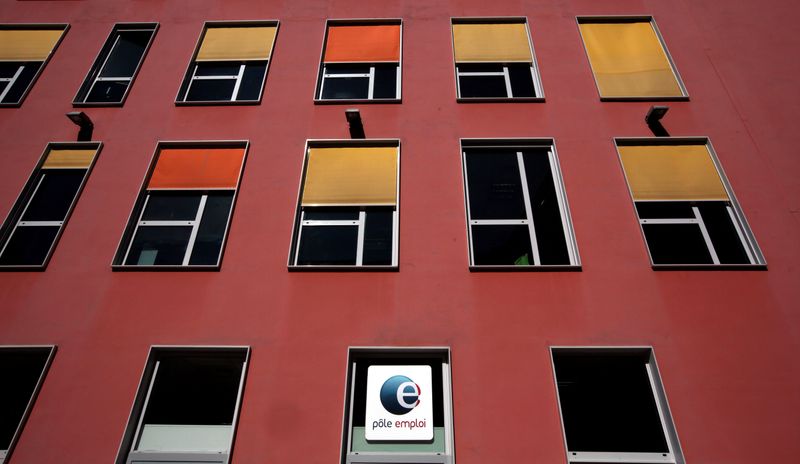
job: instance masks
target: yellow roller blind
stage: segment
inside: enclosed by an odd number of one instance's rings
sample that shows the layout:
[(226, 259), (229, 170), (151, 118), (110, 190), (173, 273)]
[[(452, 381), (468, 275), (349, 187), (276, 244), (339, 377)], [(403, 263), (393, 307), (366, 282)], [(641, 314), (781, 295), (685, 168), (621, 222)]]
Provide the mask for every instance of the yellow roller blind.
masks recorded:
[(580, 23), (580, 30), (600, 92), (603, 97), (655, 97), (682, 96), (683, 94), (664, 50), (650, 22), (635, 22), (631, 23)]
[(270, 58), (277, 27), (273, 26), (254, 26), (252, 27), (209, 27), (206, 32), (196, 58), (197, 61), (263, 60)]
[(497, 24), (452, 24), (453, 37), (456, 62), (532, 62), (532, 56), (529, 44), (526, 23), (499, 23)]
[(13, 29), (9, 30), (0, 30), (0, 61), (45, 61), (53, 49), (64, 31), (62, 30), (26, 30)]
[(619, 151), (626, 176), (635, 201), (645, 200), (728, 200), (728, 196), (717, 170), (706, 147), (702, 145), (670, 145), (668, 146), (619, 146)]
[(398, 147), (344, 147), (342, 148), (310, 148), (302, 200), (302, 206), (367, 205), (396, 205)]
[(96, 153), (96, 149), (50, 149), (42, 168), (89, 168)]

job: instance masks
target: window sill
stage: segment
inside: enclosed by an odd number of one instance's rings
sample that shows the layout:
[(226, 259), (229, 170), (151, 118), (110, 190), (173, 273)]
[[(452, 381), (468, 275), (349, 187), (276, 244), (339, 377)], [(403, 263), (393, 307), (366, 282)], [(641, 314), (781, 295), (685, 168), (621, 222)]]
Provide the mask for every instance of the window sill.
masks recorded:
[(325, 105), (348, 104), (398, 104), (402, 103), (402, 98), (397, 99), (323, 99), (314, 99), (314, 105)]
[(523, 265), (519, 266), (515, 265), (470, 265), (469, 268), (470, 272), (578, 272), (582, 271), (582, 265)]
[(124, 104), (124, 100), (120, 102), (77, 102), (73, 101), (72, 106), (76, 108), (87, 107), (122, 107)]
[(399, 272), (399, 266), (386, 265), (370, 266), (342, 265), (288, 265), (287, 268), (289, 272), (328, 272), (332, 271), (339, 272)]
[(459, 97), (455, 100), (459, 103), (545, 103), (545, 97), (514, 97), (510, 98), (504, 97)]
[(651, 268), (656, 271), (679, 271), (683, 270), (702, 271), (767, 271), (768, 269), (766, 263), (762, 264), (655, 264), (651, 263)]
[(209, 272), (207, 271), (217, 272), (221, 270), (221, 265), (189, 265), (185, 266), (179, 265), (112, 265), (111, 267), (113, 272), (172, 272), (176, 271), (181, 272)]
[(0, 265), (0, 272), (42, 272), (46, 270), (47, 264), (41, 265)]
[(678, 101), (690, 101), (689, 95), (683, 96), (620, 96), (608, 97), (600, 96), (600, 102), (643, 102)]
[(175, 106), (181, 107), (184, 106), (188, 107), (191, 106), (252, 106), (261, 104), (261, 99), (257, 100), (231, 101), (175, 101)]

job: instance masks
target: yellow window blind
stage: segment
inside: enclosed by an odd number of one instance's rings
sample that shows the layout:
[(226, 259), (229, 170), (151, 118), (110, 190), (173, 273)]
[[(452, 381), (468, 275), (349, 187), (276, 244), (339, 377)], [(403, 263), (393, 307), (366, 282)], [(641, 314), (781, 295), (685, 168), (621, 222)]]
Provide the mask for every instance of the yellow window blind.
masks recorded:
[(0, 31), (0, 61), (15, 61), (19, 62), (30, 61), (45, 61), (57, 43), (64, 31), (63, 29), (53, 30), (52, 29), (42, 30), (5, 29)]
[(493, 24), (475, 23), (452, 24), (455, 58), (456, 62), (532, 62), (532, 55), (528, 38), (527, 27), (525, 23), (497, 23)]
[(277, 29), (277, 26), (242, 26), (238, 27), (208, 27), (205, 34), (195, 61), (232, 61), (265, 60), (270, 58)]
[(348, 206), (371, 205), (395, 205), (397, 201), (397, 177), (398, 147), (342, 147), (340, 148), (310, 148), (309, 151), (303, 193), (301, 202), (303, 206)]
[(60, 168), (85, 169), (90, 166), (97, 151), (96, 149), (52, 149), (49, 152), (41, 168)]

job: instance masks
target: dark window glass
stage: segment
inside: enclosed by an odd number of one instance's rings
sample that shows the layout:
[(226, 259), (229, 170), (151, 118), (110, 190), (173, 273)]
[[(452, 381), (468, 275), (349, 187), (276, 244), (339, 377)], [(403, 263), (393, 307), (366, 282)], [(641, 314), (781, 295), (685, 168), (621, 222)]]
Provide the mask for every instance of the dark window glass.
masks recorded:
[(236, 79), (196, 79), (191, 82), (186, 101), (230, 101), (236, 84)]
[(378, 99), (397, 99), (397, 75), (398, 65), (394, 64), (377, 64), (375, 67), (375, 78), (373, 87), (373, 98)]
[(23, 69), (3, 99), (1, 103), (18, 103), (21, 99), (25, 92), (32, 83), (43, 62), (27, 62), (25, 63), (14, 63), (15, 67), (22, 65)]
[(523, 158), (531, 205), (537, 243), (541, 264), (548, 265), (570, 264), (570, 260), (565, 237), (558, 200), (553, 179), (548, 152), (543, 150), (540, 151), (528, 151), (523, 154)]
[(364, 242), (362, 260), (363, 265), (392, 265), (393, 213), (391, 209), (379, 210), (373, 210), (371, 209), (366, 211), (365, 221)]
[(259, 100), (266, 70), (267, 62), (257, 62), (253, 63), (248, 63), (245, 67), (245, 69), (236, 100), (239, 101), (255, 101)]
[(471, 225), (474, 265), (534, 265), (534, 260), (531, 245), (529, 230), (527, 225)]
[(204, 62), (196, 64), (195, 76), (238, 76), (240, 69), (242, 63), (236, 62)]
[(667, 453), (668, 449), (646, 366), (650, 353), (571, 353), (557, 352), (553, 355), (568, 451), (573, 452), (622, 452)]
[(120, 31), (118, 37), (119, 37), (109, 55), (107, 60), (100, 73), (100, 77), (132, 77), (137, 68), (152, 33), (151, 31)]
[(537, 97), (533, 83), (532, 69), (530, 64), (526, 63), (512, 63), (507, 65), (509, 74), (513, 97)]
[(356, 209), (336, 208), (332, 209), (317, 208), (313, 209), (304, 209), (304, 216), (305, 220), (324, 221), (348, 220), (357, 221), (359, 218), (359, 211)]
[(473, 73), (480, 72), (503, 73), (503, 66), (499, 64), (482, 63), (480, 64), (458, 64), (456, 69), (460, 72), (471, 72)]
[(49, 349), (0, 349), (0, 370), (4, 379), (0, 383), (0, 444), (0, 450), (8, 450), (12, 440), (22, 419), (44, 369), (50, 352)]
[(748, 256), (728, 211), (728, 202), (703, 202), (698, 204), (698, 208), (718, 258), (721, 264), (751, 264)]
[(8, 87), (9, 84), (10, 83), (2, 81), (4, 82), (0, 82), (0, 95), (4, 91), (6, 87)]
[(43, 169), (40, 173), (38, 187), (22, 217), (22, 221), (63, 221), (70, 207), (74, 200), (86, 172), (82, 169)]
[(0, 62), (0, 78), (13, 78), (17, 72), (19, 68), (21, 63), (17, 62)]
[(192, 228), (188, 226), (140, 226), (137, 231), (132, 241), (128, 257), (125, 263), (127, 265), (182, 265)]
[(526, 214), (523, 196), (518, 162), (516, 153), (510, 152), (469, 151), (466, 155), (466, 165), (468, 184), (470, 214), (472, 220), (497, 219), (526, 219)]
[(329, 78), (324, 79), (322, 99), (367, 99), (369, 95), (369, 77), (343, 77)]
[(504, 98), (508, 97), (506, 85), (505, 77), (501, 75), (497, 76), (465, 76), (463, 75), (459, 77), (460, 89), (460, 96), (463, 98)]
[(129, 84), (129, 81), (97, 81), (94, 84), (89, 94), (86, 99), (86, 102), (99, 103), (104, 103), (121, 102), (126, 90)]
[(302, 226), (301, 231), (300, 244), (297, 262), (298, 265), (356, 265), (358, 226)]
[(189, 265), (214, 265), (218, 263), (222, 243), (227, 226), (233, 198), (233, 192), (226, 193), (208, 194), (202, 218), (198, 229)]
[(643, 202), (635, 202), (636, 209), (640, 219), (694, 219), (695, 215), (692, 206), (692, 202), (663, 202), (659, 201)]
[(698, 224), (642, 224), (644, 233), (651, 255), (654, 264), (713, 264), (711, 257)]
[(194, 194), (163, 192), (151, 192), (148, 196), (147, 204), (144, 212), (142, 216), (142, 220), (194, 220), (196, 217), (202, 194), (198, 193)]
[(42, 265), (57, 235), (60, 228), (59, 226), (22, 226), (16, 228), (8, 241), (5, 249), (0, 257), (0, 264), (5, 265)]

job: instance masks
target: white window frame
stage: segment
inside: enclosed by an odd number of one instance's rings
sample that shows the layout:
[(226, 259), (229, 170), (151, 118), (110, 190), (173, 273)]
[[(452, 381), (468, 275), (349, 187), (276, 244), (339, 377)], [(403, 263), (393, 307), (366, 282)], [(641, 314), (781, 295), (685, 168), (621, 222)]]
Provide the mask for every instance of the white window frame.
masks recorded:
[[(197, 103), (200, 101), (190, 100), (187, 99), (193, 85), (195, 81), (204, 80), (236, 80), (231, 97), (228, 101), (234, 102), (241, 100), (237, 100), (246, 64), (244, 63), (240, 64), (238, 73), (235, 75), (208, 75), (196, 76), (197, 68), (202, 64), (197, 62), (193, 62), (193, 71), (182, 102), (189, 103)], [(223, 102), (227, 100), (213, 100), (216, 101)], [(251, 61), (248, 63), (253, 63), (257, 61)], [(265, 72), (265, 80), (266, 78), (266, 70)]]
[[(528, 96), (523, 96), (519, 97), (513, 95), (508, 64), (502, 63), (480, 63), (484, 65), (493, 65), (502, 67), (502, 71), (492, 72), (485, 71), (479, 72), (461, 71), (456, 63), (457, 84), (458, 98), (466, 100), (474, 100), (498, 98), (535, 99), (539, 99), (542, 94), (541, 84), (537, 78), (535, 67), (533, 63), (530, 66), (531, 77), (536, 95), (532, 97)], [(494, 76), (503, 76), (506, 88), (506, 97), (463, 97), (461, 94), (461, 77), (469, 77)]]
[(396, 94), (394, 98), (374, 98), (375, 73), (376, 65), (368, 63), (348, 63), (346, 64), (369, 66), (369, 73), (329, 73), (327, 64), (341, 64), (339, 63), (323, 63), (323, 71), (319, 91), (318, 100), (325, 101), (340, 101), (361, 100), (363, 99), (327, 99), (323, 98), (323, 94), (325, 83), (327, 79), (345, 78), (368, 78), (368, 95), (366, 100), (391, 101), (400, 99), (400, 83), (401, 75), (399, 62), (396, 69)]

